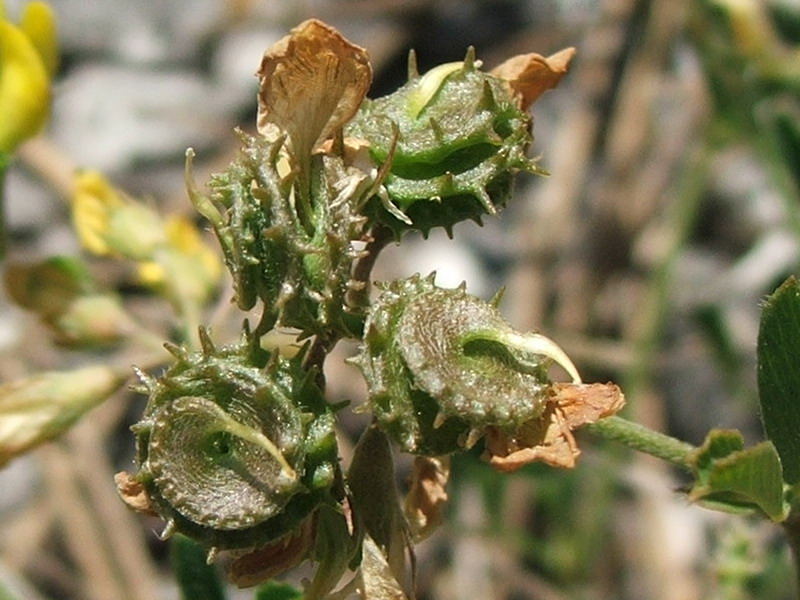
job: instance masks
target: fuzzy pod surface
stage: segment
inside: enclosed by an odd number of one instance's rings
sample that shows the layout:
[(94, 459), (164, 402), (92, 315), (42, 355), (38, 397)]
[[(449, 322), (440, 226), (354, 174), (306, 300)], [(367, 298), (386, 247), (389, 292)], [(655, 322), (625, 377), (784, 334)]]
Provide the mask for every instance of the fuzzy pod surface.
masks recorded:
[(295, 531), (320, 503), (328, 501), (339, 477), (338, 456), (334, 431), (334, 416), (314, 382), (313, 374), (302, 370), (298, 362), (264, 352), (249, 341), (217, 349), (204, 334), (202, 351), (193, 353), (172, 347), (178, 362), (159, 378), (141, 375), (143, 390), (150, 396), (143, 418), (134, 428), (137, 440), (138, 479), (143, 485), (154, 508), (167, 524), (164, 536), (178, 531), (212, 549), (255, 548)]
[(464, 61), (441, 65), (419, 77), (413, 64), (409, 69), (409, 81), (394, 93), (372, 100), (365, 100), (355, 118), (346, 128), (346, 135), (366, 140), (373, 160), (380, 165), (389, 162), (389, 171), (384, 183), (389, 203), (374, 199), (368, 208), (399, 236), (404, 230), (415, 229), (427, 234), (432, 228), (441, 226), (449, 230), (454, 224), (467, 219), (479, 221), (482, 215), (495, 213), (509, 198), (514, 175), (519, 171), (542, 172), (526, 154), (532, 140), (530, 115), (520, 107), (503, 81), (481, 70), (471, 48)]
[(549, 383), (548, 368), (554, 358), (563, 359), (556, 346), (538, 334), (518, 335), (502, 317), (495, 306), (466, 293), (465, 288), (447, 289), (435, 287), (433, 274), (427, 277), (417, 276), (385, 284), (367, 319), (361, 351), (354, 362), (364, 374), (369, 390), (368, 405), (379, 423), (406, 452), (429, 455), (447, 454), (472, 446), (489, 426), (511, 431), (542, 414), (548, 395)]

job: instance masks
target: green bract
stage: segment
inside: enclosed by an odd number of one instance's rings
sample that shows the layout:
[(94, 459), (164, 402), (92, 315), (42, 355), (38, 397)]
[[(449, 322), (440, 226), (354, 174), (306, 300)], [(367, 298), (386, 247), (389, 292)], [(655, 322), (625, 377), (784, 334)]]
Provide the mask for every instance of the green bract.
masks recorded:
[(205, 334), (203, 352), (189, 353), (172, 347), (178, 362), (158, 379), (140, 375), (150, 398), (142, 420), (136, 426), (139, 470), (136, 477), (144, 486), (155, 509), (167, 523), (166, 535), (179, 531), (211, 548), (247, 548), (264, 544), (294, 531), (320, 503), (331, 497), (329, 492), (339, 476), (333, 416), (310, 374), (301, 370), (298, 359), (290, 360), (264, 352), (246, 338), (238, 345), (216, 349)]
[(373, 100), (365, 100), (355, 118), (345, 129), (346, 135), (366, 140), (373, 160), (380, 165), (389, 162), (389, 172), (384, 181), (386, 196), (381, 203), (377, 197), (369, 205), (370, 213), (399, 234), (410, 227), (426, 233), (433, 227), (442, 226), (449, 230), (454, 224), (467, 219), (479, 220), (482, 214), (496, 214), (496, 208), (503, 205), (510, 194), (513, 176), (519, 171), (541, 172), (525, 154), (532, 140), (530, 115), (520, 108), (505, 82), (480, 70), (471, 49), (464, 62), (442, 65), (420, 77), (412, 66), (410, 80), (395, 93)]
[(536, 334), (521, 335), (513, 331), (494, 306), (466, 293), (463, 286), (456, 289), (436, 288), (433, 274), (425, 278), (417, 276), (385, 284), (367, 319), (361, 352), (356, 362), (364, 374), (369, 388), (369, 406), (380, 424), (406, 452), (430, 455), (446, 454), (473, 445), (490, 425), (510, 432), (541, 415), (547, 398), (549, 383), (547, 368), (553, 358), (577, 377), (569, 360), (550, 340)]

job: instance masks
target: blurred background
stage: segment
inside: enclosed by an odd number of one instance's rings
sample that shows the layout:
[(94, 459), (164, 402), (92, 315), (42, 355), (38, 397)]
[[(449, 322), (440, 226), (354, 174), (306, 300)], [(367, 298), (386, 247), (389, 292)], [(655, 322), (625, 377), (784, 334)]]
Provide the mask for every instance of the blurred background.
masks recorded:
[[(375, 71), (372, 97), (390, 92), (405, 81), (408, 49), (416, 48), (420, 70), (462, 58), (469, 44), (488, 68), (517, 53), (549, 54), (572, 45), (579, 51), (568, 76), (534, 105), (534, 154), (551, 176), (519, 178), (515, 197), (500, 218), (457, 226), (452, 240), (437, 231), (425, 242), (410, 236), (384, 252), (374, 274), (381, 279), (436, 270), (441, 286), (468, 282), (468, 290), (487, 299), (507, 285), (502, 310), (517, 330), (538, 329), (564, 347), (587, 381), (617, 381), (627, 396), (626, 417), (698, 445), (711, 427), (739, 428), (750, 444), (762, 439), (756, 394), (755, 351), (761, 300), (799, 267), (800, 254), (800, 3), (790, 0), (181, 0), (102, 1), (50, 0), (57, 14), (63, 55), (47, 134), (24, 147), (8, 178), (6, 196), (11, 262), (81, 252), (69, 222), (69, 176), (74, 168), (99, 168), (119, 187), (168, 211), (191, 214), (183, 183), (184, 150), (195, 148), (197, 182), (228, 164), (238, 146), (232, 128), (255, 129), (256, 69), (263, 51), (306, 17), (320, 17), (369, 50)], [(496, 474), (472, 454), (454, 461), (446, 525), (418, 548), (419, 600), (617, 600), (786, 599), (795, 597), (795, 579), (780, 529), (743, 516), (730, 516), (691, 505), (678, 491), (687, 480), (664, 464), (600, 442), (586, 434), (579, 466), (571, 473), (532, 465), (511, 476)], [(112, 474), (131, 467), (134, 440), (128, 429), (141, 413), (145, 398), (125, 391), (91, 413), (60, 441), (14, 461), (0, 472), (0, 579), (27, 599), (148, 600), (177, 598), (158, 524), (129, 512), (116, 497)], [(39, 322), (2, 298), (0, 305), (0, 381), (11, 380), (41, 369), (76, 366), (87, 358), (54, 348)], [(363, 400), (354, 370), (337, 361), (353, 349), (344, 344), (327, 364), (331, 399)], [(119, 283), (119, 287), (151, 320), (169, 321), (166, 309)], [(342, 429), (345, 450), (364, 422), (353, 416)], [(17, 15), (23, 2), (6, 0), (8, 15)], [(104, 281), (124, 281), (107, 264)], [(401, 485), (408, 465), (400, 459)]]

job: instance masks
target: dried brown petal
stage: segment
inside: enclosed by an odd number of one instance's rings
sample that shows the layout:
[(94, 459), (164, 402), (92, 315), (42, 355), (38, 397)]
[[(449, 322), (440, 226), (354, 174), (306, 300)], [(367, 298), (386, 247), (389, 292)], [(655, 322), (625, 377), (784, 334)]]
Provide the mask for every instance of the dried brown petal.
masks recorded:
[(484, 457), (496, 470), (511, 472), (529, 463), (539, 461), (555, 467), (573, 468), (580, 451), (571, 432), (576, 428), (614, 414), (624, 406), (624, 397), (619, 387), (613, 384), (574, 384), (560, 383), (552, 386), (550, 399), (543, 415), (539, 418), (528, 422), (512, 436), (494, 428), (488, 428), (486, 434), (486, 449)]
[(372, 72), (366, 50), (349, 42), (335, 29), (317, 20), (311, 19), (302, 23), (266, 52), (257, 75), (260, 80), (258, 122), (258, 131), (267, 136), (273, 127), (288, 134), (296, 156), (307, 157), (315, 147), (352, 118), (364, 98), (372, 80)]
[(612, 383), (600, 384), (601, 383), (587, 384), (556, 383), (552, 386), (553, 400), (564, 413), (567, 425), (571, 430), (581, 426), (615, 414), (624, 406), (624, 396), (618, 386)]
[(414, 461), (411, 479), (411, 486), (405, 501), (404, 511), (412, 535), (416, 541), (422, 540), (433, 532), (443, 522), (443, 509), (448, 497), (445, 487), (449, 479), (450, 469), (449, 457), (431, 457), (417, 456)]
[(133, 510), (151, 516), (158, 516), (142, 483), (138, 481), (128, 472), (123, 471), (114, 475), (114, 480), (118, 494), (126, 505)]
[(547, 57), (532, 53), (514, 56), (493, 69), (491, 74), (508, 82), (514, 94), (520, 98), (520, 107), (524, 109), (529, 107), (542, 93), (557, 86), (563, 76), (567, 73), (570, 63), (576, 52), (574, 48), (569, 47)]

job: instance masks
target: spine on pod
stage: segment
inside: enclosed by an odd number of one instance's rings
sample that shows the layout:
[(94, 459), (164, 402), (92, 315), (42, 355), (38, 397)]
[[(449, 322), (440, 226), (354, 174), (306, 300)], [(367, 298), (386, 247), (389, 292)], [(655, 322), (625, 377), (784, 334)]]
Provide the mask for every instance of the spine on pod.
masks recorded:
[(388, 166), (382, 195), (373, 199), (368, 207), (370, 214), (392, 228), (398, 236), (410, 228), (427, 233), (431, 228), (441, 226), (449, 230), (456, 223), (470, 218), (479, 222), (482, 215), (494, 215), (510, 194), (513, 177), (518, 171), (543, 172), (525, 154), (532, 141), (531, 117), (512, 96), (505, 82), (482, 71), (471, 47), (463, 62), (440, 65), (420, 77), (414, 68), (409, 69), (409, 81), (394, 93), (374, 100), (365, 100), (354, 120), (346, 127), (346, 135), (366, 140), (374, 163)]
[(259, 299), (264, 304), (264, 318), (259, 326), (263, 332), (276, 325), (301, 329), (309, 335), (332, 333), (342, 337), (360, 333), (364, 307), (348, 304), (348, 293), (354, 286), (363, 285), (351, 280), (354, 262), (365, 254), (353, 242), (368, 242), (367, 219), (358, 212), (373, 188), (370, 176), (350, 166), (338, 155), (320, 153), (312, 156), (308, 165), (310, 186), (301, 189), (295, 185), (297, 176), (284, 149), (285, 136), (273, 141), (240, 133), (243, 145), (238, 157), (225, 172), (213, 176), (209, 184), (210, 196), (201, 195), (191, 180), (191, 162), (187, 163), (188, 187), (194, 206), (212, 225), (223, 250), (227, 266), (233, 277), (237, 304), (241, 310), (251, 310)]

